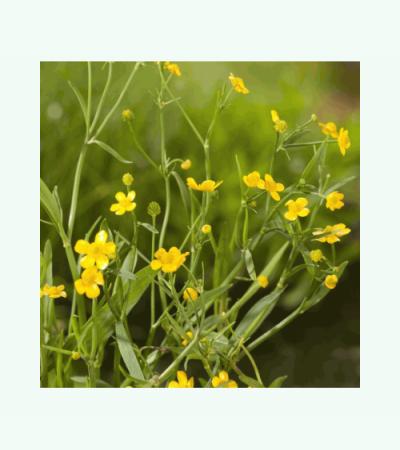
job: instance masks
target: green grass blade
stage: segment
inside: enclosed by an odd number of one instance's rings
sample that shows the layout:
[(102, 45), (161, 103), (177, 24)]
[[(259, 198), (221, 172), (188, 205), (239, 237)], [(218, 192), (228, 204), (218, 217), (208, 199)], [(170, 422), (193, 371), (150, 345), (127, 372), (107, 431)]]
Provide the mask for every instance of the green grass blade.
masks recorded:
[(144, 380), (144, 376), (139, 363), (137, 359), (136, 355), (133, 349), (133, 344), (130, 336), (122, 322), (117, 322), (115, 326), (116, 339), (118, 344), (119, 349), (123, 360), (128, 370), (130, 375), (135, 378), (140, 380)]

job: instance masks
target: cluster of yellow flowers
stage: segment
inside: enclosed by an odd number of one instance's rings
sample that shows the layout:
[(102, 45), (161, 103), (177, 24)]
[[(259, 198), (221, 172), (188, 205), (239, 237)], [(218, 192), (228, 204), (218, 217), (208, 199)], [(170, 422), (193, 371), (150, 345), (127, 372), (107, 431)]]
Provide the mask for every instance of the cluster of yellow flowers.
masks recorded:
[(341, 127), (338, 133), (337, 129), (337, 125), (333, 122), (328, 122), (326, 123), (319, 123), (321, 130), (325, 135), (337, 140), (340, 151), (343, 156), (345, 156), (346, 152), (350, 147), (351, 143), (348, 130), (345, 129)]
[(115, 258), (116, 254), (116, 246), (114, 242), (108, 240), (108, 234), (105, 230), (101, 230), (96, 234), (94, 242), (90, 243), (86, 240), (81, 239), (76, 242), (74, 249), (78, 254), (83, 255), (80, 261), (80, 265), (85, 269), (81, 274), (81, 278), (75, 280), (75, 287), (77, 292), (81, 295), (85, 295), (91, 299), (96, 299), (100, 294), (100, 286), (104, 285), (104, 279), (102, 271), (107, 267), (111, 259)]
[[(212, 388), (238, 388), (237, 382), (229, 378), (229, 374), (224, 370), (222, 370), (217, 375), (212, 378), (211, 382)], [(194, 388), (194, 379), (192, 376), (189, 380), (185, 371), (177, 371), (177, 380), (170, 381), (167, 388)]]

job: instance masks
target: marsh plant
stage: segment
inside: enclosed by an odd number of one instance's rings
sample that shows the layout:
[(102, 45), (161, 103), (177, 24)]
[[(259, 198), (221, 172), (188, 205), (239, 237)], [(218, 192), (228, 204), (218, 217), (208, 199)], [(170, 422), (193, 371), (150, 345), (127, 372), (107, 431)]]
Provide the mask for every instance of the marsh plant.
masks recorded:
[[(253, 351), (321, 301), (340, 283), (347, 261), (337, 261), (335, 249), (351, 231), (340, 219), (340, 211), (346, 204), (342, 189), (353, 177), (333, 183), (325, 162), (327, 152), (334, 152), (337, 158), (343, 158), (350, 147), (348, 131), (309, 112), (304, 122), (292, 127), (274, 110), (266, 110), (266, 126), (275, 129), (275, 140), (265, 149), (265, 167), (243, 167), (240, 154), (236, 155), (231, 170), (236, 173), (240, 190), (234, 227), (210, 223), (210, 210), (221, 207), (219, 194), (224, 188), (223, 181), (212, 167), (210, 155), (213, 150), (213, 132), (220, 116), (235, 100), (236, 96), (252, 95), (244, 80), (233, 74), (227, 74), (226, 82), (216, 94), (215, 108), (205, 133), (200, 132), (185, 108), (184, 101), (173, 94), (174, 79), (185, 76), (177, 63), (134, 63), (126, 82), (111, 108), (105, 112), (103, 107), (113, 80), (113, 63), (104, 64), (108, 74), (104, 89), (97, 104), (92, 101), (92, 64), (87, 64), (88, 75), (87, 98), (71, 83), (84, 118), (85, 130), (74, 176), (73, 189), (67, 218), (56, 187), (49, 188), (41, 179), (41, 201), (44, 226), (54, 227), (64, 249), (70, 272), (70, 282), (65, 286), (52, 282), (59, 269), (52, 263), (52, 247), (50, 241), (45, 242), (41, 254), (40, 329), (41, 387), (151, 387), (192, 388), (280, 387), (284, 383), (285, 375), (273, 380), (259, 370)], [(119, 192), (109, 192), (109, 201), (85, 235), (76, 236), (74, 230), (86, 155), (96, 146), (108, 153), (111, 161), (121, 165), (121, 188)], [(158, 72), (159, 82), (154, 96), (159, 122), (160, 144), (157, 158), (142, 145), (135, 129), (135, 116), (141, 113), (122, 104), (125, 93), (134, 87), (133, 81), (138, 70), (152, 70)], [(110, 144), (102, 140), (102, 133), (113, 115), (119, 115), (137, 153), (131, 155), (132, 159), (139, 155), (157, 175), (164, 198), (162, 204), (151, 201), (144, 216), (136, 214), (136, 205), (147, 186), (145, 177)], [(165, 117), (172, 108), (178, 108), (203, 151), (204, 166), (196, 169), (197, 177), (191, 176), (192, 165), (190, 153), (184, 160), (169, 155), (165, 135)], [(265, 322), (288, 288), (294, 285), (300, 272), (306, 273), (308, 282), (306, 293), (286, 316), (265, 331)], [(289, 159), (293, 150), (304, 151), (310, 157), (293, 184), (286, 186), (284, 173), (275, 173), (275, 159), (279, 153)], [(131, 338), (136, 304), (145, 301), (150, 323), (145, 343), (138, 344)], [(172, 211), (181, 218), (180, 239), (166, 247)], [(321, 229), (314, 226), (319, 210), (328, 208), (332, 220)], [(55, 302), (69, 302), (68, 317), (57, 317)], [(131, 224), (130, 236), (123, 235), (115, 224), (128, 217)], [(262, 265), (255, 264), (254, 251), (269, 255)], [(171, 190), (179, 191), (180, 205), (171, 205)], [(312, 140), (303, 139), (308, 131), (319, 137)], [(106, 371), (104, 364), (106, 355), (112, 361)], [(152, 238), (147, 241), (140, 238), (146, 234)]]

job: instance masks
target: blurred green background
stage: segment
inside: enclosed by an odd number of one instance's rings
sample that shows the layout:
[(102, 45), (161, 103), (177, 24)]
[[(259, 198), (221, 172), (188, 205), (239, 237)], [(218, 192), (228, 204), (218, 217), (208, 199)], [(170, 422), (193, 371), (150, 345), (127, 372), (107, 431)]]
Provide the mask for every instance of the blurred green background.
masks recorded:
[[(202, 133), (206, 131), (213, 112), (217, 92), (231, 72), (243, 78), (251, 93), (246, 96), (235, 94), (231, 96), (229, 106), (218, 119), (211, 144), (212, 177), (224, 181), (219, 198), (210, 210), (210, 220), (217, 234), (222, 226), (231, 227), (240, 201), (240, 190), (233, 155), (238, 154), (244, 173), (254, 170), (264, 171), (269, 162), (275, 137), (269, 114), (270, 109), (276, 109), (291, 127), (304, 122), (314, 113), (323, 121), (333, 121), (349, 130), (352, 146), (344, 159), (335, 144), (330, 145), (327, 160), (333, 183), (352, 175), (359, 175), (359, 62), (181, 62), (182, 77), (173, 79), (171, 86)], [(344, 222), (353, 230), (338, 246), (338, 261), (348, 259), (350, 263), (337, 288), (320, 304), (256, 350), (254, 354), (266, 381), (284, 374), (288, 375), (285, 387), (359, 387), (359, 183), (358, 179), (344, 186), (346, 207), (333, 213), (325, 209), (317, 221), (316, 226)], [(121, 104), (99, 137), (133, 162), (133, 166), (122, 165), (98, 147), (90, 146), (84, 169), (73, 242), (83, 236), (99, 215), (106, 217), (112, 228), (117, 228), (127, 235), (131, 234), (129, 217), (115, 217), (108, 211), (116, 191), (121, 190), (121, 175), (129, 170), (134, 174), (138, 216), (140, 221), (150, 221), (145, 211), (149, 202), (155, 200), (164, 206), (164, 188), (159, 176), (136, 151), (127, 127), (121, 120), (120, 113), (125, 108), (131, 108), (135, 115), (134, 127), (141, 143), (158, 162), (159, 158), (159, 127), (157, 109), (152, 98), (160, 83), (155, 63), (147, 63), (136, 75)], [(68, 83), (70, 79), (86, 98), (87, 86), (87, 63), (43, 62), (41, 66), (41, 176), (50, 188), (57, 184), (65, 215), (68, 210), (75, 167), (84, 136), (84, 121), (77, 101)], [(201, 147), (176, 106), (172, 104), (165, 109), (167, 150), (170, 157), (189, 158), (193, 161), (192, 170), (181, 175), (204, 179), (203, 151)], [(310, 156), (310, 148), (292, 152), (290, 162), (282, 151), (278, 156), (275, 169), (276, 179), (288, 185), (295, 181)], [(65, 283), (71, 293), (71, 282), (62, 246), (51, 226), (41, 223), (41, 248), (49, 237), (53, 243), (55, 280)], [(173, 207), (166, 240), (167, 247), (180, 242), (186, 226), (177, 186), (173, 185)], [(285, 316), (298, 303), (305, 279), (298, 277), (296, 285), (283, 299), (264, 325), (261, 333)], [(112, 85), (103, 110), (107, 111), (115, 101), (134, 63), (114, 63)], [(133, 327), (133, 336), (140, 344), (145, 338), (148, 327), (148, 302), (143, 301), (137, 306)], [(103, 63), (93, 63), (93, 99), (95, 108), (102, 92), (107, 74)], [(255, 254), (256, 268), (263, 264), (269, 250), (268, 243)], [(68, 312), (69, 303), (57, 301), (57, 313), (60, 318)], [(320, 139), (322, 135), (315, 124), (304, 140)], [(144, 236), (141, 249), (148, 255), (148, 237)], [(251, 218), (252, 230), (259, 224), (259, 216)], [(244, 288), (239, 285), (237, 294)]]

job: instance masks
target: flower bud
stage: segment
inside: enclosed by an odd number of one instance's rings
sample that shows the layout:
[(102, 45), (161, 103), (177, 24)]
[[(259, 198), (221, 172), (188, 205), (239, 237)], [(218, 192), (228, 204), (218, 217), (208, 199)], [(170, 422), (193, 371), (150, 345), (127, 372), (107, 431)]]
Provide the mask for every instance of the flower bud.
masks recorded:
[(187, 159), (181, 163), (181, 169), (184, 170), (189, 170), (191, 168), (192, 164), (191, 160), (189, 159)]
[(211, 225), (207, 224), (203, 225), (201, 229), (202, 233), (207, 234), (209, 234), (212, 230), (212, 229)]
[(74, 360), (79, 360), (81, 357), (80, 352), (74, 351), (73, 351), (71, 355), (71, 358)]
[(134, 179), (134, 177), (129, 173), (125, 173), (122, 177), (122, 181), (125, 186), (129, 186), (133, 183)]
[(155, 217), (161, 214), (161, 208), (159, 204), (157, 202), (153, 201), (151, 202), (150, 202), (147, 209), (147, 213), (152, 217)]
[(134, 117), (132, 110), (128, 109), (124, 109), (126, 110), (123, 110), (121, 116), (123, 121), (128, 122), (132, 121)]

